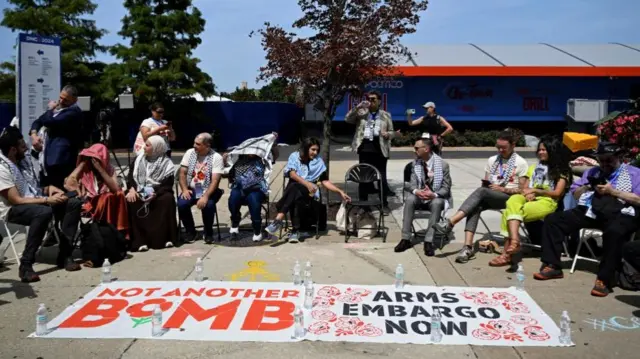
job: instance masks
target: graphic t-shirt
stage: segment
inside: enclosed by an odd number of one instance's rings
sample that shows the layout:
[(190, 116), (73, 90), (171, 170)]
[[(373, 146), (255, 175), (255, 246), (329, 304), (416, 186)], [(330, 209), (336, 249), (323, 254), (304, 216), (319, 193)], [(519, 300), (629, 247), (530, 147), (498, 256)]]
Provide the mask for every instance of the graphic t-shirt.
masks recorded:
[[(207, 168), (209, 167), (206, 160), (207, 156), (198, 156), (192, 174), (191, 172), (192, 179), (189, 185), (189, 189), (194, 189), (197, 183), (203, 184), (205, 180), (207, 171), (211, 173), (211, 175), (216, 174), (224, 174), (224, 164), (223, 157), (219, 153), (215, 152), (213, 154), (212, 168)], [(195, 151), (194, 149), (188, 149), (185, 153), (181, 161), (180, 165), (187, 168), (189, 171), (189, 160)]]
[[(164, 120), (156, 120), (152, 118), (149, 118), (142, 121), (140, 127), (146, 127), (152, 130), (168, 123), (168, 121)], [(144, 152), (145, 142), (140, 131), (139, 131), (136, 137), (134, 145), (133, 151), (136, 155), (140, 155)], [(170, 150), (170, 142), (168, 136), (163, 134), (158, 133), (157, 135), (161, 136), (165, 141), (166, 146), (167, 150)]]
[[(519, 177), (527, 177), (528, 168), (528, 164), (524, 158), (517, 154), (514, 155), (516, 156), (515, 163), (515, 169), (509, 178), (505, 188), (519, 188)], [(485, 172), (489, 174), (489, 179), (492, 183), (496, 183), (500, 182), (499, 180), (490, 178), (492, 177), (491, 171), (492, 167), (496, 161), (499, 161), (498, 156), (500, 155), (495, 155), (490, 157), (485, 168)], [(505, 173), (508, 169), (508, 160), (503, 159), (501, 165), (502, 169), (498, 168), (497, 173)]]

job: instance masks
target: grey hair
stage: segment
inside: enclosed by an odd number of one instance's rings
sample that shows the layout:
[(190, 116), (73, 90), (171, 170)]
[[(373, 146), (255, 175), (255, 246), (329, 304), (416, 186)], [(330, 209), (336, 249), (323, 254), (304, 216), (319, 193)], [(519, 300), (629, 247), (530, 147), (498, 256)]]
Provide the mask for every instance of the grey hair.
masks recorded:
[(76, 87), (72, 85), (66, 85), (62, 90), (62, 92), (64, 92), (68, 94), (70, 96), (76, 98), (78, 97), (78, 91)]
[(213, 145), (213, 136), (209, 133), (201, 133), (197, 135), (196, 138), (200, 138), (204, 144), (210, 147)]

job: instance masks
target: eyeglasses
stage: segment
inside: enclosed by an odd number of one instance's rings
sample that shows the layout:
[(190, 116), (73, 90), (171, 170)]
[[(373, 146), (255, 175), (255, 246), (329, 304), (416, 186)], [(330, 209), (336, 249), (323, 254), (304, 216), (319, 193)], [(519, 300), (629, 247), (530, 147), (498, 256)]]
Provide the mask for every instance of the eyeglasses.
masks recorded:
[(421, 146), (419, 147), (414, 147), (414, 150), (417, 151), (422, 148), (427, 148), (425, 146)]
[(368, 101), (373, 102), (377, 101), (377, 97), (370, 97), (369, 96)]

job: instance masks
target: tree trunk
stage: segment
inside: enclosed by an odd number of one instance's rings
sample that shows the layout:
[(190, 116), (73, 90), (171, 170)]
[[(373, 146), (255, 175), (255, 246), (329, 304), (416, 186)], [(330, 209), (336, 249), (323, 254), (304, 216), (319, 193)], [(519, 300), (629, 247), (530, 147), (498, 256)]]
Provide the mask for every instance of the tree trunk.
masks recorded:
[[(327, 174), (330, 175), (330, 149), (331, 133), (332, 117), (330, 113), (331, 109), (329, 108), (324, 111), (323, 137), (323, 141), (322, 152), (321, 156), (325, 163), (327, 168)], [(327, 214), (329, 210), (329, 191), (325, 188), (323, 188), (323, 196), (327, 205)]]

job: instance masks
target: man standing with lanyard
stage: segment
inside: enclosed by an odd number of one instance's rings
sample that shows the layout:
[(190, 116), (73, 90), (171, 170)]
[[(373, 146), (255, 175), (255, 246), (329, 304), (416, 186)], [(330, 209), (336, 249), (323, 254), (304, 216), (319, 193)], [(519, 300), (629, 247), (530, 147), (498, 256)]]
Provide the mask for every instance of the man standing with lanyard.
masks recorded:
[[(387, 213), (388, 209), (388, 202), (386, 197), (392, 194), (387, 184), (386, 167), (390, 152), (390, 141), (395, 135), (393, 127), (392, 118), (390, 113), (381, 109), (380, 108), (382, 96), (379, 91), (370, 91), (367, 96), (367, 101), (361, 102), (358, 106), (347, 113), (345, 118), (345, 122), (357, 125), (352, 143), (352, 150), (358, 153), (359, 157), (359, 163), (365, 163), (374, 166), (380, 173), (382, 178), (383, 192), (383, 204)], [(367, 200), (368, 194), (374, 192), (369, 183), (369, 187), (361, 183), (359, 190), (359, 200)]]

